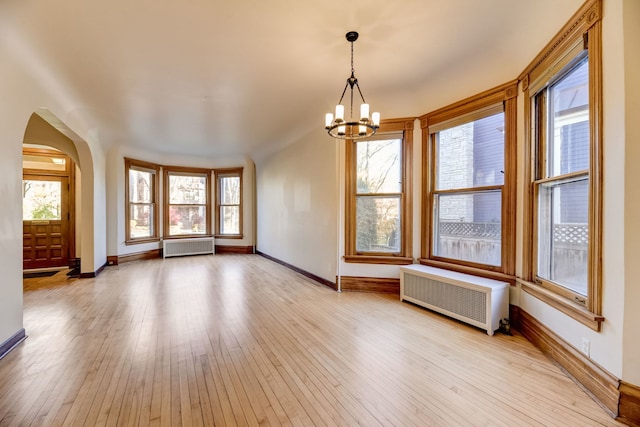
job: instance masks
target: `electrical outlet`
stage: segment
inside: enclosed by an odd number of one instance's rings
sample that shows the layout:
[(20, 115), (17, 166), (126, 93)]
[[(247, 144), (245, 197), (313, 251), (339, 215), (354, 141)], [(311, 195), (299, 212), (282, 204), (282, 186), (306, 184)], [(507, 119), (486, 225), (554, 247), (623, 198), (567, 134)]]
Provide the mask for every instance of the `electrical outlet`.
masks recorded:
[(583, 337), (582, 340), (581, 345), (581, 349), (582, 353), (586, 355), (588, 357), (590, 357), (590, 341), (586, 338)]

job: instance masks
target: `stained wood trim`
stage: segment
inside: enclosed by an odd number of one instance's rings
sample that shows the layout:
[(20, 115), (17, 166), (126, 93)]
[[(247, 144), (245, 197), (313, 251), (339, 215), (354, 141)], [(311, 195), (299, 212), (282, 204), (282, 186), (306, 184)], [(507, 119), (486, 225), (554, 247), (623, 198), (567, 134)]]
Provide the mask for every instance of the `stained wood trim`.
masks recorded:
[(254, 247), (250, 245), (248, 246), (242, 246), (220, 245), (215, 245), (215, 254), (254, 254)]
[(317, 282), (333, 289), (337, 291), (337, 284), (335, 283), (320, 277), (312, 273), (306, 271), (290, 264), (279, 259), (266, 254), (260, 251), (256, 250), (255, 254), (259, 255), (270, 260), (286, 267), (296, 272)]
[(400, 280), (395, 278), (356, 277), (350, 276), (340, 276), (341, 291), (364, 292), (379, 293), (400, 295)]
[(435, 259), (424, 259), (422, 258), (418, 260), (420, 264), (444, 269), (478, 276), (501, 281), (507, 282), (511, 285), (515, 285), (516, 279), (514, 275), (505, 274), (498, 271), (492, 271), (463, 264), (452, 264), (452, 263)]
[[(231, 238), (241, 239), (243, 236), (243, 204), (244, 186), (243, 179), (244, 167), (237, 167), (235, 168), (222, 168), (213, 170), (215, 185), (215, 211), (212, 215), (215, 219), (214, 233), (216, 237), (225, 238)], [(239, 235), (225, 235), (220, 233), (220, 212), (221, 198), (220, 179), (224, 177), (232, 177), (238, 175), (240, 183), (239, 208)]]
[[(406, 118), (384, 119), (381, 123), (378, 133), (403, 131), (402, 144), (402, 169), (403, 185), (401, 195), (401, 209), (402, 213), (401, 224), (401, 240), (402, 244), (398, 256), (391, 256), (387, 254), (364, 253), (359, 255), (356, 250), (356, 221), (355, 217), (356, 199), (356, 152), (355, 145), (358, 141), (346, 140), (345, 159), (345, 247), (347, 254), (344, 262), (357, 262), (377, 264), (398, 264), (397, 260), (392, 262), (391, 258), (412, 258), (413, 236), (412, 228), (413, 220), (413, 202), (412, 198), (413, 192), (413, 133), (415, 117), (404, 117)], [(405, 264), (404, 260), (401, 264)]]
[[(558, 297), (539, 286), (524, 283), (524, 290), (598, 332), (602, 318), (602, 283), (603, 199), (602, 192), (603, 182), (602, 79), (602, 25), (601, 20), (602, 0), (588, 0), (549, 43), (519, 77), (525, 100), (524, 164), (523, 235), (522, 277), (526, 282), (540, 281), (544, 287), (565, 298)], [(536, 276), (537, 254), (536, 239), (537, 233), (537, 183), (542, 182), (540, 171), (545, 169), (544, 158), (537, 159), (538, 145), (536, 134), (547, 126), (544, 114), (537, 112), (533, 103), (539, 95), (544, 101), (545, 89), (552, 78), (579, 57), (584, 49), (588, 51), (589, 65), (589, 94), (590, 158), (588, 175), (589, 179), (589, 225), (587, 298), (581, 295)], [(583, 301), (584, 309), (574, 307), (572, 300)]]
[[(146, 243), (154, 241), (159, 241), (159, 203), (158, 205), (159, 198), (160, 176), (161, 166), (157, 164), (124, 157), (125, 167), (125, 197), (125, 244), (128, 245)], [(153, 206), (152, 218), (153, 224), (152, 236), (137, 238), (132, 238), (130, 234), (130, 197), (129, 190), (130, 186), (129, 179), (129, 170), (137, 168), (150, 171), (153, 175), (152, 180), (153, 191), (151, 193), (152, 200), (150, 204)]]
[[(163, 196), (164, 200), (163, 239), (176, 238), (209, 237), (213, 235), (212, 230), (212, 201), (211, 192), (212, 170), (203, 168), (195, 168), (176, 166), (163, 166), (163, 185), (164, 189)], [(201, 175), (206, 177), (206, 191), (205, 189), (206, 201), (202, 204), (192, 206), (205, 206), (206, 210), (205, 220), (206, 226), (204, 235), (170, 235), (170, 221), (169, 217), (170, 207), (170, 190), (169, 175), (176, 174), (190, 175), (191, 174), (195, 176)]]
[(619, 390), (620, 392), (619, 411), (619, 415), (617, 419), (629, 425), (636, 426), (640, 426), (640, 387), (621, 381)]
[(105, 264), (100, 267), (94, 272), (90, 272), (80, 273), (79, 278), (94, 278), (98, 276), (104, 269), (105, 267), (109, 265), (107, 260)]
[(422, 129), (428, 129), (429, 126), (449, 120), (464, 115), (491, 105), (501, 103), (507, 100), (516, 98), (518, 80), (514, 80), (464, 99), (426, 114), (419, 117)]
[(26, 333), (24, 328), (22, 328), (9, 338), (0, 344), (0, 359), (4, 358), (8, 353), (27, 338)]
[(582, 6), (542, 50), (520, 75), (518, 79), (523, 83), (522, 90), (529, 90), (529, 84), (536, 80), (545, 69), (549, 68), (563, 56), (563, 52), (570, 47), (577, 37), (581, 37), (592, 26), (601, 19), (602, 12), (602, 0), (588, 0)]
[(351, 263), (374, 264), (404, 265), (408, 265), (413, 263), (413, 258), (409, 257), (393, 256), (387, 256), (379, 255), (381, 256), (371, 255), (345, 255), (344, 258), (345, 262)]
[[(516, 205), (517, 161), (516, 157), (517, 143), (517, 95), (518, 81), (514, 80), (426, 114), (419, 117), (422, 131), (422, 180), (424, 184), (422, 195), (422, 231), (421, 258), (420, 263), (435, 262), (441, 267), (452, 269), (465, 269), (482, 270), (507, 276), (513, 285), (515, 272), (516, 226), (515, 216)], [(503, 105), (505, 131), (504, 150), (504, 167), (505, 177), (503, 185), (496, 187), (501, 189), (502, 199), (501, 224), (502, 238), (501, 259), (500, 266), (493, 266), (434, 256), (432, 249), (433, 237), (433, 201), (436, 194), (464, 192), (466, 189), (456, 189), (452, 191), (435, 191), (436, 176), (436, 144), (428, 127), (445, 122), (454, 122), (459, 118), (477, 119), (470, 116), (482, 112), (487, 112), (493, 105)], [(484, 187), (477, 187), (470, 191), (483, 191)]]
[[(154, 249), (150, 250), (144, 251), (128, 254), (118, 256), (117, 259), (116, 265), (123, 263), (141, 260), (157, 259), (162, 257), (162, 249)], [(110, 256), (107, 260), (109, 261)]]
[(620, 398), (619, 385), (619, 380), (614, 376), (577, 350), (525, 311), (520, 308), (517, 329), (530, 341), (549, 357), (556, 362), (586, 390), (591, 396), (598, 403), (613, 417), (618, 416), (618, 403)]
[(587, 310), (584, 306), (574, 302), (556, 293), (541, 286), (522, 280), (518, 280), (523, 291), (533, 296), (592, 329), (598, 332), (601, 330), (601, 323), (605, 321), (604, 317)]

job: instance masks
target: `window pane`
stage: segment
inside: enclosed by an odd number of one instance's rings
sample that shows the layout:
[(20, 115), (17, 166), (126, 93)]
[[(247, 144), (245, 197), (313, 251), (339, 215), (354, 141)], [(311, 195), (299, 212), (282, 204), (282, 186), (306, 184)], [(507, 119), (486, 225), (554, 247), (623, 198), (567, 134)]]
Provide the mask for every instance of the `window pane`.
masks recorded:
[(236, 235), (240, 233), (240, 211), (239, 206), (220, 206), (220, 233), (225, 234)]
[(389, 197), (361, 196), (356, 199), (356, 250), (359, 252), (384, 252), (395, 253), (400, 252), (401, 243), (400, 232), (401, 228), (400, 215), (400, 196)]
[(588, 235), (588, 194), (589, 182), (588, 177), (577, 181), (543, 183), (539, 187), (538, 276), (556, 283), (582, 295), (587, 295)]
[(589, 112), (588, 59), (586, 58), (560, 80), (549, 88), (549, 115), (548, 146), (547, 151), (548, 165), (547, 176), (552, 177), (588, 169), (589, 165)]
[(438, 195), (434, 196), (434, 246), (433, 251), (436, 256), (497, 266), (501, 266), (501, 205), (502, 195), (501, 191), (490, 191), (474, 193)]
[(378, 193), (400, 193), (402, 188), (401, 175), (402, 171), (401, 164), (402, 139), (363, 141), (357, 143), (357, 194)]
[(129, 169), (129, 194), (130, 202), (135, 203), (150, 203), (154, 201), (152, 199), (153, 189), (152, 185), (153, 181), (153, 173)]
[(206, 206), (170, 206), (169, 211), (170, 235), (201, 234), (205, 234), (206, 230)]
[(220, 197), (221, 201), (221, 204), (230, 205), (236, 205), (240, 204), (240, 177), (222, 177), (220, 180), (220, 189), (221, 193)]
[(53, 181), (23, 180), (23, 220), (61, 220), (61, 181)]
[(504, 181), (504, 113), (499, 113), (481, 119), (438, 132), (437, 137), (437, 181), (436, 186), (438, 190), (457, 189), (496, 185), (502, 185)]
[(130, 238), (152, 237), (153, 233), (153, 222), (152, 205), (130, 204)]
[(169, 204), (206, 204), (206, 188), (207, 180), (205, 176), (195, 176), (169, 175)]

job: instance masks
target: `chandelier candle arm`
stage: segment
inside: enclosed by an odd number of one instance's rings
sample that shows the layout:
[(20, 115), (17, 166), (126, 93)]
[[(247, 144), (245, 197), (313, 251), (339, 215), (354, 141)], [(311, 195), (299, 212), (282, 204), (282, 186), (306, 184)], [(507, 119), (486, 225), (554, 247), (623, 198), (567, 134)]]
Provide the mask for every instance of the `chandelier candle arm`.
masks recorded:
[[(354, 140), (366, 138), (375, 134), (380, 125), (380, 112), (373, 112), (370, 117), (370, 106), (365, 100), (356, 77), (353, 64), (353, 44), (358, 38), (359, 34), (355, 31), (351, 31), (346, 34), (346, 39), (351, 45), (351, 73), (348, 78), (345, 86), (335, 110), (335, 116), (331, 113), (325, 114), (325, 128), (330, 136), (339, 139), (350, 139)], [(356, 87), (362, 101), (360, 106), (359, 117), (355, 120), (353, 108), (354, 86)], [(345, 119), (345, 106), (342, 102), (348, 89), (350, 90), (349, 97), (350, 102), (349, 119)]]

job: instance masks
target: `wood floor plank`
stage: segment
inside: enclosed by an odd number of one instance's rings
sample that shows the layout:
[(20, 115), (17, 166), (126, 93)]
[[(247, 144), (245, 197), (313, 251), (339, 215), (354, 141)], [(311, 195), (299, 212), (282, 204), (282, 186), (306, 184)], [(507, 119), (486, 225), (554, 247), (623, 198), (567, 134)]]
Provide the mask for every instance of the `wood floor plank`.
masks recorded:
[(480, 330), (385, 295), (336, 292), (282, 266), (257, 255), (215, 255), (138, 261), (106, 268), (96, 279), (69, 279), (63, 272), (52, 278), (25, 279), (24, 324), (29, 338), (0, 361), (0, 426), (15, 425), (257, 426), (261, 425), (338, 426), (561, 425), (619, 425), (540, 352), (520, 335), (490, 337)]

